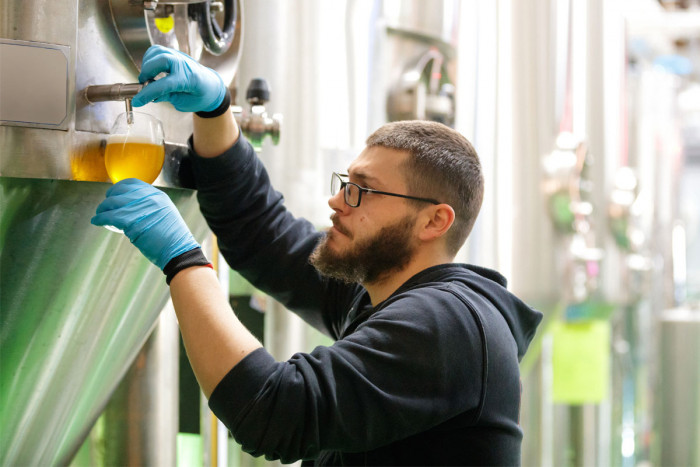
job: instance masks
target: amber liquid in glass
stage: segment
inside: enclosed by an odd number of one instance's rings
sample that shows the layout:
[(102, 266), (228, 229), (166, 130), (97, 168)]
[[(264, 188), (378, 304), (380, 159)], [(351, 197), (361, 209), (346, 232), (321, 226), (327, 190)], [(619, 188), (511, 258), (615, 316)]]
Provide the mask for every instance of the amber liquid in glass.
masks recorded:
[(136, 178), (150, 184), (156, 180), (162, 168), (164, 161), (164, 145), (153, 144), (151, 140), (125, 135), (113, 135), (108, 138), (105, 153), (105, 164), (110, 180), (114, 183), (127, 178)]

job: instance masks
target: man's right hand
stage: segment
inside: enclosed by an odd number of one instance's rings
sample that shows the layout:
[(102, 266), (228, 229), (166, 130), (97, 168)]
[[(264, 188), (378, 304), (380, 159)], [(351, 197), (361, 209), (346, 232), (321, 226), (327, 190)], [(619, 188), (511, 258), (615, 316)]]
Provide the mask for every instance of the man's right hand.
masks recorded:
[(222, 104), (227, 91), (226, 87), (221, 77), (213, 70), (202, 65), (184, 53), (158, 45), (153, 45), (147, 50), (143, 59), (139, 82), (143, 83), (154, 78), (164, 71), (169, 75), (150, 83), (132, 98), (132, 106), (137, 107), (142, 106), (148, 103), (168, 101), (179, 111), (186, 112), (208, 112), (214, 110)]

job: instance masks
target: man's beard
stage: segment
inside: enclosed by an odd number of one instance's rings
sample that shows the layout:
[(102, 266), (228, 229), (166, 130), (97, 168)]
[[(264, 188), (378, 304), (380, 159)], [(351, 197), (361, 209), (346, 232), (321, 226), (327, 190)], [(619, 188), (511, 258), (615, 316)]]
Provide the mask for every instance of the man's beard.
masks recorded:
[(417, 243), (412, 230), (415, 223), (415, 215), (408, 215), (391, 225), (386, 226), (379, 230), (374, 236), (360, 241), (348, 251), (339, 253), (333, 251), (328, 245), (328, 234), (321, 240), (309, 259), (310, 263), (323, 275), (349, 283), (374, 283), (393, 272), (402, 270), (410, 261), (417, 247)]

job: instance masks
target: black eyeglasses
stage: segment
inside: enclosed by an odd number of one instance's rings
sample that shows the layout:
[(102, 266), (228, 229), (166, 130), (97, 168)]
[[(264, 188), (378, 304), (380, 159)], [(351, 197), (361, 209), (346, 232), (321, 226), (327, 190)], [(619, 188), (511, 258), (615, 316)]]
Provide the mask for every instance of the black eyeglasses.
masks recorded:
[(393, 193), (375, 190), (362, 187), (356, 184), (342, 179), (349, 176), (345, 174), (340, 174), (333, 172), (331, 178), (331, 193), (333, 196), (344, 189), (344, 200), (347, 205), (351, 207), (358, 207), (361, 202), (363, 192), (368, 193), (372, 193), (398, 197), (431, 203), (436, 205), (441, 203), (433, 199), (417, 197)]

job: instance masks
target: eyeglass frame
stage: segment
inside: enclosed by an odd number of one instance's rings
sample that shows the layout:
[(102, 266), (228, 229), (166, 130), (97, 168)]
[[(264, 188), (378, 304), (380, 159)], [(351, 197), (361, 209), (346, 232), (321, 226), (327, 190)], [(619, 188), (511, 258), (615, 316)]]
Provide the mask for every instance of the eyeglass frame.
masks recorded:
[[(355, 208), (360, 206), (363, 193), (370, 193), (379, 194), (426, 202), (436, 205), (443, 204), (434, 199), (418, 197), (394, 193), (376, 190), (360, 186), (357, 184), (343, 179), (342, 177), (348, 178), (349, 174), (339, 174), (335, 172), (332, 172), (331, 179), (331, 195), (334, 196), (343, 189), (344, 192), (343, 197), (346, 205)], [(348, 200), (348, 192), (345, 187), (348, 185), (352, 185), (359, 190), (357, 204), (353, 205)], [(340, 186), (337, 192), (333, 193), (333, 183), (336, 176), (340, 182)]]

